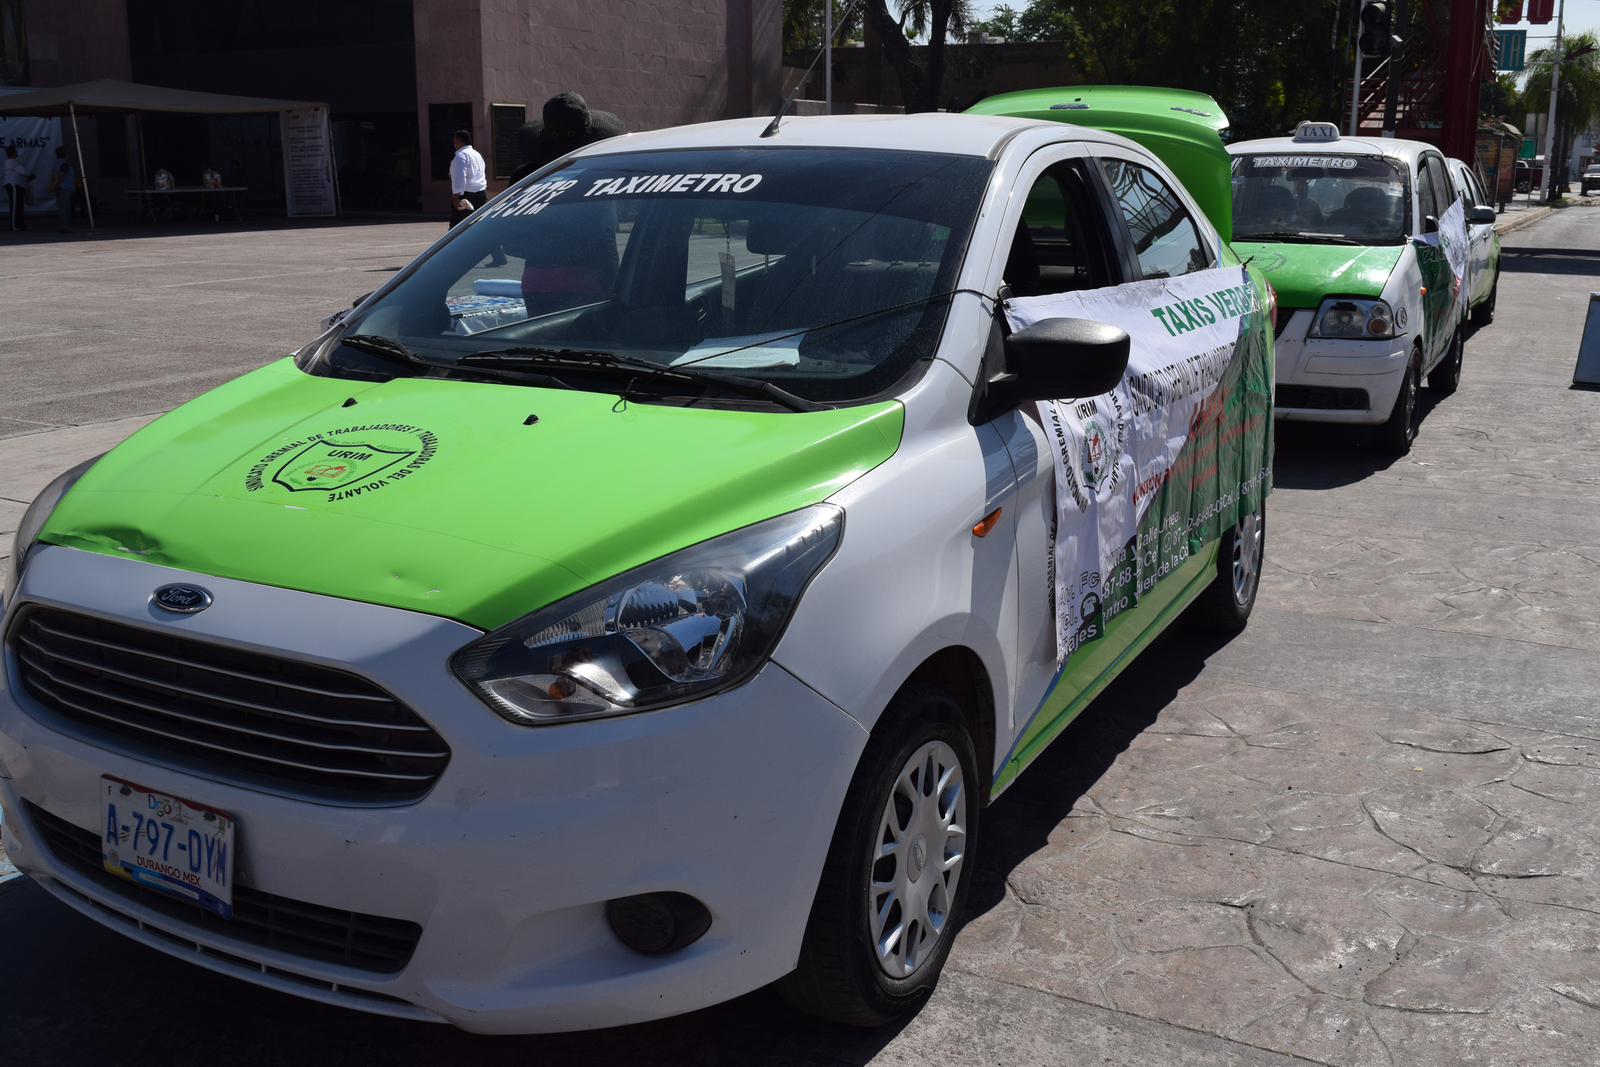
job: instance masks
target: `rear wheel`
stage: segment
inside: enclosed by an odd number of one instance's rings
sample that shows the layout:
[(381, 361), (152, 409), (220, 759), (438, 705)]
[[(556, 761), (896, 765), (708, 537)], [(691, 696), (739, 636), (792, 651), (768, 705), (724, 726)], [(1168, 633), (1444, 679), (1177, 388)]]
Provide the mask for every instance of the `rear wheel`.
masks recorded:
[(960, 709), (946, 692), (926, 682), (910, 681), (889, 704), (866, 747), (846, 797), (812, 909), (796, 969), (776, 984), (780, 995), (803, 1011), (841, 1023), (869, 1027), (882, 1025), (920, 1004), (933, 989), (946, 959), (970, 881), (977, 827), (976, 760)]
[(1415, 436), (1415, 411), (1421, 373), (1420, 353), (1414, 352), (1411, 360), (1407, 365), (1399, 393), (1389, 419), (1379, 428), (1379, 443), (1384, 450), (1397, 455), (1403, 455), (1409, 452)]
[(1464, 338), (1462, 330), (1458, 328), (1452, 339), (1450, 347), (1446, 355), (1428, 376), (1427, 383), (1431, 390), (1447, 396), (1454, 393), (1459, 386), (1464, 356)]
[(1471, 311), (1470, 317), (1473, 324), (1479, 326), (1489, 325), (1494, 321), (1497, 296), (1499, 270), (1497, 270), (1490, 292), (1486, 298)]
[(1265, 539), (1265, 500), (1260, 506), (1223, 534), (1219, 545), (1216, 580), (1195, 600), (1191, 616), (1205, 629), (1220, 633), (1236, 633), (1244, 628), (1252, 612), (1258, 589)]

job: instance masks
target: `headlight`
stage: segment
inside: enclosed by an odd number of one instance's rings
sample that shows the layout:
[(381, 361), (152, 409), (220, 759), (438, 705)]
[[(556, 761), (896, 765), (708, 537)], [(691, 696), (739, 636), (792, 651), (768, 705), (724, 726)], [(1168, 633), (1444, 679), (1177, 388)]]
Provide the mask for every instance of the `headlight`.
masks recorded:
[(33, 547), (39, 534), (60, 501), (75, 484), (105, 453), (102, 453), (73, 467), (55, 478), (40, 492), (25, 512), (17, 528), (4, 586), (4, 594), (0, 601), (0, 612), (9, 605), (19, 584), (28, 554)]
[(1380, 339), (1394, 336), (1392, 311), (1384, 300), (1341, 297), (1323, 300), (1309, 335), (1313, 337), (1360, 339)]
[(713, 538), (622, 574), (504, 626), (463, 648), (452, 658), (451, 669), (489, 707), (515, 724), (540, 725), (619, 715), (698, 698), (743, 682), (764, 664), (810, 580), (834, 553), (842, 533), (843, 511), (821, 503)]

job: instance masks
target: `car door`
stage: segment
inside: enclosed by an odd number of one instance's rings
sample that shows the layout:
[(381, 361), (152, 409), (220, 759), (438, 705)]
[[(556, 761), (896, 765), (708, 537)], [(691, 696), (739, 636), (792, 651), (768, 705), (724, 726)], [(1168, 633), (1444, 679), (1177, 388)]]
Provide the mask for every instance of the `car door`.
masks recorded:
[[(1441, 249), (1424, 245), (1417, 250), (1424, 288), (1423, 301), (1424, 370), (1429, 370), (1443, 357), (1453, 336), (1456, 322), (1452, 275)], [(1418, 234), (1437, 233), (1439, 218), (1454, 200), (1456, 195), (1442, 156), (1432, 151), (1421, 154), (1417, 166)]]
[[(1171, 277), (1215, 266), (1219, 253), (1216, 236), (1194, 222), (1200, 213), (1149, 160), (1123, 150), (1095, 144), (1090, 155), (1077, 149), (1040, 152), (1019, 174), (1005, 231), (1012, 234), (1002, 279), (1015, 295), (1036, 295), (1125, 284), (1145, 278)], [(1115, 610), (1108, 605), (1103, 622), (1108, 639), (1086, 656), (1072, 658), (1067, 672), (1058, 672), (1052, 553), (1056, 533), (1056, 484), (1051, 445), (1034, 404), (993, 420), (1007, 442), (1018, 478), (1016, 539), (1019, 592), (1018, 649), (1012, 723), (1012, 758), (1001, 770), (1001, 783), (1015, 773), (1083, 706), (1074, 700), (1140, 636), (1111, 627)], [(1158, 583), (1153, 596), (1177, 596), (1181, 582)]]
[[(1471, 302), (1479, 301), (1487, 293), (1489, 251), (1493, 233), (1493, 224), (1472, 224), (1469, 220), (1467, 227), (1469, 242), (1468, 275), (1465, 281)], [(1459, 160), (1450, 160), (1449, 168), (1455, 191), (1462, 201), (1465, 213), (1469, 216), (1474, 208), (1486, 202), (1471, 170)]]

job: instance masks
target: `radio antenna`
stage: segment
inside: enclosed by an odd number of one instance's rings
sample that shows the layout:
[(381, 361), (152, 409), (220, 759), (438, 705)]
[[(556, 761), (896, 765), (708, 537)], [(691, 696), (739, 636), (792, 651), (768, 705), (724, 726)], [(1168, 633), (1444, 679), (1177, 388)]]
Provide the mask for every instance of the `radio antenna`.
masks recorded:
[(775, 135), (778, 130), (781, 119), (790, 105), (809, 79), (811, 73), (826, 50), (819, 50), (818, 55), (807, 69), (805, 74), (781, 105), (772, 120), (759, 136), (765, 138)]

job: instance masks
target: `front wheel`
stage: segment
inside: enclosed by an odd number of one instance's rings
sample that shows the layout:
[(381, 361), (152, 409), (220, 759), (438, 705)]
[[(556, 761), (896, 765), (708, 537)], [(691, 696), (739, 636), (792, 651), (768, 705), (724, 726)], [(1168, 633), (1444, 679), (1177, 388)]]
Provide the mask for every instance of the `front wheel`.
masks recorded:
[(1459, 386), (1464, 358), (1464, 338), (1462, 330), (1458, 328), (1454, 334), (1447, 354), (1427, 377), (1428, 388), (1440, 394), (1447, 396), (1453, 394)]
[(1379, 429), (1379, 445), (1386, 451), (1396, 455), (1408, 454), (1415, 437), (1415, 414), (1421, 374), (1420, 353), (1414, 353), (1406, 368), (1400, 390), (1389, 418)]
[(1257, 595), (1265, 541), (1265, 500), (1255, 511), (1245, 516), (1233, 527), (1223, 533), (1218, 551), (1216, 580), (1195, 600), (1192, 611), (1194, 619), (1205, 629), (1222, 634), (1236, 633), (1244, 628), (1252, 612)]
[(1473, 308), (1470, 314), (1471, 322), (1477, 326), (1485, 326), (1490, 324), (1494, 321), (1497, 295), (1499, 273), (1497, 269), (1496, 275), (1489, 294), (1480, 304)]
[(841, 1023), (869, 1027), (885, 1024), (920, 1004), (932, 990), (944, 965), (970, 882), (978, 816), (976, 759), (960, 709), (948, 694), (929, 683), (912, 680), (891, 700), (868, 742), (848, 792), (823, 871), (795, 970), (777, 983), (777, 992), (800, 1010)]

